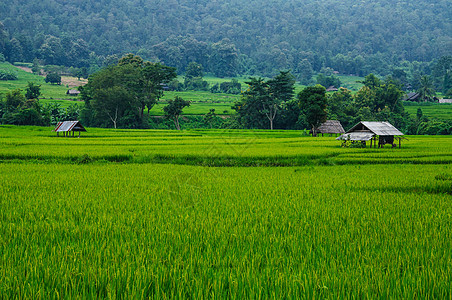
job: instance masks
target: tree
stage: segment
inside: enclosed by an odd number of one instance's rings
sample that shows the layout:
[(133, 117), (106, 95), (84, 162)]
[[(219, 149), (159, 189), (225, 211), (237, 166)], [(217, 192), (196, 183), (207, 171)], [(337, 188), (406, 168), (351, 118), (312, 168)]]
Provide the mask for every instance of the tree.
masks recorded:
[(287, 102), (293, 98), (294, 92), (294, 86), (295, 80), (292, 74), (288, 71), (282, 71), (272, 79), (266, 81), (262, 78), (251, 77), (249, 81), (244, 83), (248, 84), (248, 89), (242, 93), (241, 101), (236, 103), (232, 108), (237, 111), (237, 116), (239, 123), (248, 128), (269, 128), (264, 125), (263, 119), (267, 119), (271, 130), (274, 128), (274, 121), (276, 118), (278, 112), (281, 108), (281, 104)]
[(333, 75), (329, 76), (325, 76), (324, 74), (318, 74), (316, 78), (317, 84), (321, 85), (326, 88), (331, 87), (329, 86), (340, 87), (341, 83), (339, 78)]
[(16, 89), (6, 93), (5, 98), (5, 105), (7, 110), (12, 111), (17, 109), (21, 106), (26, 102), (26, 99), (22, 93), (21, 89)]
[(203, 74), (203, 69), (202, 65), (194, 62), (190, 62), (187, 68), (184, 79), (184, 86), (185, 90), (202, 90), (206, 91), (209, 89), (209, 85), (207, 81), (202, 80)]
[(32, 67), (32, 71), (34, 74), (41, 75), (41, 68), (39, 62), (39, 60), (35, 58), (33, 61)]
[(166, 66), (160, 63), (145, 62), (143, 67), (141, 71), (141, 75), (143, 86), (143, 97), (141, 115), (145, 105), (148, 110), (148, 115), (150, 110), (159, 100), (164, 94), (163, 88), (168, 85), (171, 81), (177, 77), (176, 68)]
[(202, 78), (204, 74), (203, 73), (203, 69), (202, 65), (195, 62), (190, 62), (187, 67), (185, 73), (185, 78), (188, 79), (198, 77)]
[(61, 77), (58, 73), (54, 72), (51, 72), (46, 75), (45, 82), (48, 83), (54, 84), (61, 85)]
[(269, 83), (264, 81), (262, 78), (251, 78), (250, 77), (251, 81), (245, 83), (249, 85), (249, 88), (244, 94), (248, 99), (261, 105), (261, 108), (258, 110), (263, 114), (264, 114), (269, 121), (270, 125), (270, 129), (273, 130), (273, 122), (276, 116), (281, 100), (271, 95)]
[(26, 88), (26, 92), (25, 97), (28, 99), (37, 99), (41, 94), (41, 93), (40, 89), (41, 85), (36, 84), (32, 82), (28, 82), (28, 87)]
[(278, 99), (278, 101), (282, 102), (286, 102), (292, 100), (294, 96), (295, 92), (295, 77), (288, 71), (280, 71), (280, 73), (272, 79), (268, 81), (269, 88), (270, 94), (271, 92), (271, 97)]
[(327, 110), (326, 112), (327, 104), (326, 89), (320, 85), (315, 86), (307, 87), (301, 91), (298, 95), (298, 99), (302, 114), (302, 116), (306, 122), (310, 125), (312, 132), (313, 136), (317, 136), (317, 129), (322, 123), (326, 121), (327, 117)]
[(169, 100), (167, 105), (163, 107), (163, 108), (165, 114), (165, 118), (169, 119), (173, 121), (177, 130), (180, 130), (179, 118), (184, 108), (190, 106), (190, 101), (186, 101), (184, 100), (180, 97), (176, 96), (174, 100)]
[(238, 56), (237, 51), (234, 44), (228, 39), (224, 39), (212, 45), (212, 54), (210, 58), (210, 69), (216, 76), (221, 77), (232, 77), (236, 75), (238, 66)]
[(110, 119), (112, 123), (114, 128), (117, 128), (118, 120), (125, 115), (125, 112), (132, 106), (133, 100), (129, 92), (123, 87), (116, 85), (102, 89), (96, 90), (94, 96), (96, 100), (93, 103), (93, 107), (101, 114), (99, 115), (105, 114)]
[(210, 109), (208, 113), (204, 115), (204, 121), (210, 125), (210, 128), (212, 128), (214, 122), (217, 116), (215, 112), (215, 109)]
[(381, 85), (381, 80), (373, 74), (372, 73), (365, 76), (365, 80), (359, 83), (363, 83), (365, 87), (367, 87), (371, 89), (375, 88)]
[[(147, 107), (149, 111), (153, 106), (163, 95), (163, 89), (164, 85), (177, 76), (174, 68), (168, 67), (159, 63), (153, 63), (144, 61), (138, 56), (132, 54), (128, 54), (119, 60), (118, 65), (113, 65), (101, 70), (89, 77), (88, 84), (81, 89), (81, 97), (85, 102), (85, 108), (88, 110), (93, 109), (96, 113), (98, 118), (104, 116), (112, 122), (114, 127), (118, 125), (132, 127), (141, 126), (138, 121), (143, 121), (144, 109)], [(83, 111), (83, 116), (92, 116), (87, 111)], [(117, 97), (122, 94), (121, 98)]]
[(310, 83), (312, 79), (313, 73), (314, 75), (313, 69), (311, 64), (308, 59), (304, 59), (300, 62), (299, 62), (297, 67), (298, 79), (300, 80), (301, 84), (305, 84), (305, 85)]
[(452, 56), (448, 55), (449, 56), (442, 56), (436, 63), (433, 68), (432, 72), (432, 76), (436, 84), (436, 87), (444, 93), (446, 93), (452, 86)]
[(433, 83), (430, 77), (426, 75), (425, 75), (420, 78), (420, 86), (418, 90), (417, 91), (419, 94), (421, 99), (426, 102), (432, 100), (435, 95), (433, 84)]
[(130, 65), (116, 65), (103, 69), (89, 77), (88, 84), (81, 88), (81, 97), (85, 102), (86, 109), (93, 109), (100, 126), (103, 125), (102, 120), (110, 120), (113, 126), (117, 128), (119, 122), (126, 114), (135, 111), (138, 116), (139, 110), (139, 105), (134, 87), (138, 86), (137, 80), (138, 72), (134, 66)]

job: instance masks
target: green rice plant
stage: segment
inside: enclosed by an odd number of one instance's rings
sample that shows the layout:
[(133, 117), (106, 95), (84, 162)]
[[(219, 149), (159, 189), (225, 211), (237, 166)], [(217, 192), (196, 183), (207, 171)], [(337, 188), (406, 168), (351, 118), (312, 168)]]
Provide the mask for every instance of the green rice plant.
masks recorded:
[(96, 164), (74, 165), (54, 163), (42, 164), (0, 163), (0, 294), (6, 298), (47, 298), (51, 297), (80, 298), (134, 297), (139, 298), (309, 298), (450, 298), (452, 277), (450, 216), (452, 212), (449, 195), (443, 191), (443, 182), (433, 178), (439, 173), (451, 174), (450, 166), (389, 165), (375, 166), (371, 165), (279, 167), (240, 167), (220, 168), (159, 164)]
[(402, 142), (402, 148), (365, 149), (340, 147), (340, 142), (331, 137), (321, 137), (315, 138), (303, 136), (297, 131), (235, 130), (191, 130), (183, 131), (161, 130), (119, 130), (88, 128), (88, 132), (82, 134), (82, 138), (73, 138), (57, 137), (49, 127), (26, 127), (0, 126), (0, 160), (26, 160), (74, 162), (86, 155), (95, 161), (166, 163), (210, 166), (285, 166), (351, 164), (397, 164), (404, 163), (427, 164), (449, 164), (452, 160), (450, 136), (411, 136)]
[(124, 298), (209, 298), (451, 298), (452, 267), (450, 263), (451, 233), (451, 137), (411, 136), (403, 144), (401, 149), (383, 148), (347, 149), (331, 137), (310, 138), (296, 131), (240, 130), (120, 130), (88, 128), (81, 138), (58, 137), (47, 127), (22, 126), (0, 126), (0, 295), (4, 298)]

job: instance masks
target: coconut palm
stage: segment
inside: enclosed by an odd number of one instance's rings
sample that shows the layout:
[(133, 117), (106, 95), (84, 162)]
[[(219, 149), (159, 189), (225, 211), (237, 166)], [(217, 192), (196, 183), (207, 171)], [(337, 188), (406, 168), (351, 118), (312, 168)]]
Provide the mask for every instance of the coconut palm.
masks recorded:
[(420, 86), (417, 92), (419, 93), (421, 99), (426, 102), (427, 101), (431, 101), (435, 95), (436, 94), (433, 85), (433, 83), (430, 77), (426, 75), (423, 75), (420, 79)]

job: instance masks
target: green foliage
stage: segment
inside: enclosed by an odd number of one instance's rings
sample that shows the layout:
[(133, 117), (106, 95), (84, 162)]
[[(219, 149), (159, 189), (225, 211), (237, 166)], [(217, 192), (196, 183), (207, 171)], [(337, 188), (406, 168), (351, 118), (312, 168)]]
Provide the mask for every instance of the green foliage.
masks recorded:
[(55, 72), (51, 72), (47, 74), (45, 78), (45, 82), (48, 83), (54, 84), (61, 85), (61, 75)]
[(202, 78), (204, 75), (203, 71), (203, 67), (202, 65), (195, 62), (190, 62), (187, 67), (185, 71), (185, 78), (189, 79), (197, 77)]
[(324, 87), (320, 85), (317, 85), (312, 87), (307, 87), (300, 92), (297, 97), (301, 111), (302, 116), (306, 123), (310, 125), (312, 132), (313, 136), (317, 135), (316, 130), (322, 123), (326, 121), (327, 117), (327, 102), (326, 91)]
[(148, 113), (163, 95), (163, 86), (176, 77), (175, 69), (158, 63), (145, 62), (141, 57), (129, 54), (119, 60), (118, 64), (110, 66), (97, 72), (90, 77), (87, 85), (81, 88), (81, 97), (85, 102), (86, 110), (93, 110), (94, 113), (82, 112), (87, 121), (94, 121), (94, 123), (89, 125), (106, 126), (105, 120), (109, 120), (114, 128), (120, 127), (141, 127), (144, 121), (144, 109), (148, 108)]
[(189, 77), (191, 78), (186, 77), (184, 81), (183, 88), (185, 90), (204, 91), (208, 91), (209, 89), (209, 83), (206, 81), (201, 78), (203, 77)]
[(26, 99), (23, 95), (21, 89), (17, 89), (10, 92), (6, 93), (5, 100), (5, 105), (8, 110), (14, 110), (18, 108), (23, 105), (26, 101)]
[(11, 80), (17, 80), (18, 78), (17, 74), (14, 72), (10, 70), (4, 70), (0, 69), (0, 80), (4, 81)]
[(27, 125), (40, 125), (40, 126), (49, 124), (49, 119), (47, 115), (43, 110), (43, 108), (37, 99), (26, 99), (19, 88), (10, 92), (6, 93), (5, 100), (2, 104), (3, 109), (0, 109), (0, 118), (2, 124)]
[(420, 79), (419, 84), (419, 88), (416, 93), (419, 93), (420, 97), (421, 100), (426, 102), (427, 101), (433, 101), (433, 98), (436, 94), (433, 87), (433, 83), (429, 76), (423, 75)]
[[(445, 93), (452, 88), (452, 55), (447, 55), (439, 58), (433, 68), (432, 73), (432, 77), (433, 77), (436, 90), (443, 91), (441, 92)], [(429, 82), (429, 83), (430, 86), (433, 83)]]
[(218, 119), (216, 114), (215, 113), (215, 109), (210, 109), (210, 111), (206, 114), (204, 116), (204, 121), (210, 125), (210, 129), (211, 128), (213, 127), (213, 123)]
[(323, 74), (318, 74), (316, 78), (317, 84), (319, 84), (326, 88), (328, 88), (332, 86), (337, 88), (340, 87), (341, 83), (339, 78), (333, 75), (327, 76)]
[[(132, 51), (149, 60), (163, 62), (183, 72), (190, 62), (203, 63), (205, 71), (224, 76), (227, 72), (266, 76), (274, 76), (275, 70), (292, 69), (305, 85), (309, 83), (311, 76), (325, 66), (344, 74), (364, 75), (372, 72), (385, 76), (392, 72), (394, 66), (405, 69), (429, 68), (426, 63), (450, 54), (448, 50), (449, 29), (447, 20), (449, 15), (449, 2), (444, 0), (437, 1), (433, 7), (429, 1), (423, 0), (407, 5), (397, 2), (386, 1), (382, 3), (367, 2), (358, 6), (351, 0), (341, 1), (329, 0), (318, 3), (312, 1), (276, 2), (249, 1), (245, 3), (236, 0), (225, 3), (200, 3), (196, 2), (172, 3), (160, 9), (157, 2), (143, 3), (139, 0), (109, 1), (99, 5), (75, 5), (70, 2), (62, 2), (30, 0), (22, 4), (19, 13), (15, 1), (5, 2), (2, 8), (0, 36), (0, 51), (8, 61), (31, 61), (37, 56), (46, 64), (62, 64), (79, 68), (85, 67), (95, 71), (104, 66), (104, 62), (112, 53), (119, 54)], [(332, 7), (336, 8), (334, 15), (327, 13)], [(278, 14), (273, 12), (278, 5)]]
[(173, 121), (177, 130), (178, 130), (182, 129), (180, 127), (179, 118), (182, 113), (183, 109), (190, 106), (190, 102), (184, 100), (180, 97), (176, 96), (174, 100), (169, 100), (167, 105), (163, 108), (163, 110), (165, 114), (165, 118), (169, 119)]
[(214, 84), (210, 89), (211, 94), (212, 93), (217, 93), (236, 94), (240, 94), (241, 92), (241, 86), (240, 82), (236, 79), (232, 78), (230, 82), (225, 81), (223, 82)]
[(28, 85), (26, 89), (25, 97), (28, 99), (37, 99), (41, 94), (41, 85), (39, 85), (33, 82), (28, 82)]
[[(289, 101), (293, 98), (295, 88), (294, 87), (295, 81), (293, 75), (288, 71), (282, 71), (272, 79), (266, 81), (262, 78), (251, 77), (249, 82), (245, 82), (250, 87), (242, 93), (241, 101), (234, 104), (233, 108), (237, 113), (237, 120), (246, 128), (274, 128), (274, 121), (283, 104)], [(266, 120), (270, 121), (268, 127), (264, 125)]]

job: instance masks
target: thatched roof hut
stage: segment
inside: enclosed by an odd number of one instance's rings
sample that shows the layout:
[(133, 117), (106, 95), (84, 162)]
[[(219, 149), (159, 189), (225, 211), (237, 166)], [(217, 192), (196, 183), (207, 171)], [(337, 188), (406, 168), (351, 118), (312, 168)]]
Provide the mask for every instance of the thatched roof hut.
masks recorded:
[(361, 142), (364, 146), (367, 141), (371, 141), (370, 147), (374, 143), (375, 148), (377, 145), (377, 138), (378, 136), (378, 148), (382, 147), (386, 144), (390, 144), (395, 148), (394, 139), (399, 140), (399, 149), (401, 145), (401, 139), (404, 134), (388, 122), (372, 122), (362, 121), (354, 126), (344, 134), (337, 138), (337, 140), (342, 140), (345, 144), (347, 141), (354, 142)]
[(341, 121), (335, 120), (327, 120), (318, 127), (316, 131), (320, 134), (341, 134), (345, 133), (345, 131), (340, 122)]

